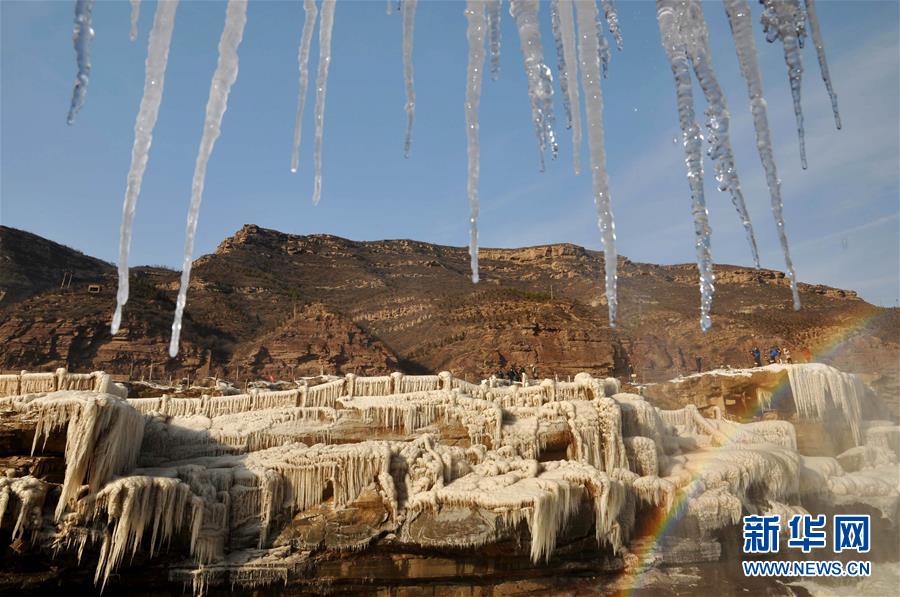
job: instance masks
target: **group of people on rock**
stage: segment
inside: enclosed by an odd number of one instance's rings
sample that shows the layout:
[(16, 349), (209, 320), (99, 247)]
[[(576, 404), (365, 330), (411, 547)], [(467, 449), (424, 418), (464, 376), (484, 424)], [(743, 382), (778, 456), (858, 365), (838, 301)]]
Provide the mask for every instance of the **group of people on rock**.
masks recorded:
[[(765, 355), (768, 364), (773, 364), (777, 363), (786, 364), (793, 364), (793, 358), (789, 349), (785, 347), (772, 346)], [(750, 351), (755, 367), (762, 367), (762, 362), (763, 354), (756, 345)], [(804, 347), (801, 352), (804, 362), (811, 362), (811, 354), (808, 348)]]
[(529, 375), (533, 379), (537, 379), (537, 372), (536, 365), (531, 364), (528, 370), (522, 366), (510, 365), (508, 369), (504, 371), (501, 366), (495, 374), (496, 379), (505, 379), (512, 383), (523, 380), (524, 376)]

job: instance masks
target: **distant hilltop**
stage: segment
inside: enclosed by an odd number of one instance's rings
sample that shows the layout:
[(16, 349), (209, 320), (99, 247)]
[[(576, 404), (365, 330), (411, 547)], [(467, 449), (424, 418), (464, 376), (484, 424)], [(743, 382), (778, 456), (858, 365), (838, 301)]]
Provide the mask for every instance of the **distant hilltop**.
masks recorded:
[(231, 379), (282, 378), (326, 372), (376, 374), (396, 370), (419, 373), (447, 370), (461, 377), (481, 378), (511, 367), (536, 368), (539, 377), (568, 377), (582, 371), (652, 382), (696, 371), (699, 356), (701, 368), (751, 365), (750, 348), (788, 347), (798, 361), (806, 348), (814, 359), (860, 374), (877, 389), (897, 390), (900, 325), (899, 311), (867, 304), (852, 291), (801, 283), (802, 311), (792, 311), (789, 283), (782, 272), (718, 264), (712, 330), (704, 335), (699, 331), (696, 297), (697, 274), (695, 264), (660, 266), (619, 258), (619, 326), (609, 329), (602, 285), (603, 254), (570, 244), (480, 250), (481, 284), (471, 284), (467, 249), (408, 240), (354, 241), (327, 235), (298, 236), (247, 224), (194, 264), (179, 357), (170, 360), (167, 350), (179, 272), (159, 267), (136, 267), (131, 270), (131, 293), (120, 334), (113, 338), (108, 330), (116, 293), (115, 266), (27, 232), (0, 226), (0, 368), (6, 371), (45, 370), (64, 365), (71, 371), (100, 370), (136, 378), (149, 375), (221, 375)]

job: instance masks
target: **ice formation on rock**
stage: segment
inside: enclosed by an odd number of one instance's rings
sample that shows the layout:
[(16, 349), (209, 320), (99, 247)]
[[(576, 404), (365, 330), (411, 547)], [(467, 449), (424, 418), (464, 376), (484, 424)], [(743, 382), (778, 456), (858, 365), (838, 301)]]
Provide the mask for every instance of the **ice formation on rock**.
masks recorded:
[[(544, 381), (506, 386), (467, 383), (446, 372), (436, 375), (347, 376), (286, 391), (254, 390), (247, 394), (193, 398), (160, 397), (125, 400), (104, 394), (100, 388), (3, 398), (0, 407), (36, 421), (35, 450), (40, 450), (50, 435), (66, 428), (66, 473), (53, 514), (50, 485), (28, 476), (0, 478), (0, 525), (6, 518), (15, 538), (32, 534), (44, 524), (56, 524), (56, 548), (96, 554), (96, 582), (102, 585), (138, 551), (181, 550), (188, 560), (170, 569), (170, 579), (191, 579), (197, 592), (228, 581), (249, 587), (293, 579), (334, 550), (368, 549), (389, 532), (396, 547), (469, 549), (511, 539), (526, 546), (522, 555), (536, 563), (548, 560), (575, 526), (589, 525), (599, 553), (624, 554), (644, 516), (663, 516), (708, 539), (720, 528), (737, 524), (745, 511), (802, 511), (805, 498), (843, 503), (861, 496), (887, 512), (898, 499), (897, 453), (900, 449), (900, 426), (888, 421), (859, 422), (867, 444), (836, 458), (799, 455), (793, 425), (780, 419), (737, 424), (718, 413), (706, 419), (692, 403), (678, 410), (660, 410), (639, 396), (620, 393), (616, 383), (580, 373), (573, 382)], [(330, 512), (357, 512), (375, 505), (385, 513), (368, 533), (348, 536), (330, 547), (291, 538), (289, 529)], [(813, 365), (798, 377), (798, 410), (816, 408), (815, 392), (851, 391)], [(452, 520), (459, 532), (433, 533)], [(45, 374), (58, 385), (72, 373)], [(98, 376), (70, 377), (74, 384)]]
[(44, 395), (34, 394), (2, 399), (3, 406), (37, 417), (32, 452), (44, 443), (54, 429), (67, 426), (65, 457), (67, 465), (56, 510), (56, 519), (60, 518), (65, 510), (77, 497), (84, 484), (94, 493), (115, 475), (132, 469), (136, 463), (144, 428), (144, 418), (123, 400), (113, 396), (87, 391), (63, 391)]
[(90, 51), (90, 45), (95, 33), (91, 22), (94, 0), (76, 0), (73, 37), (73, 43), (76, 54), (77, 73), (66, 123), (70, 125), (74, 123), (75, 116), (83, 106), (91, 72)]
[[(26, 531), (40, 529), (43, 520), (42, 511), (49, 487), (47, 483), (30, 475), (16, 478), (0, 477), (0, 526), (8, 510), (15, 521), (10, 538), (15, 541), (23, 537)], [(32, 534), (32, 540), (36, 536)]]
[(319, 26), (319, 59), (316, 86), (314, 157), (314, 187), (312, 201), (314, 205), (318, 204), (321, 196), (322, 178), (322, 149), (324, 130), (324, 118), (326, 91), (328, 74), (331, 58), (331, 43), (336, 0), (322, 0)]
[[(132, 237), (133, 223), (144, 174), (149, 158), (149, 152), (162, 98), (170, 45), (179, 0), (173, 0), (158, 3), (149, 39), (143, 95), (134, 129), (135, 134), (123, 208), (123, 217), (121, 227), (118, 266), (118, 289), (116, 299), (116, 306), (111, 325), (111, 334), (117, 334), (121, 323), (123, 309), (129, 298), (129, 276), (128, 263)], [(136, 27), (135, 17), (133, 12), (133, 27)], [(138, 0), (135, 0), (134, 6), (139, 6)]]
[(865, 387), (859, 378), (823, 364), (809, 364), (799, 367), (788, 367), (788, 373), (792, 392), (799, 416), (823, 420), (828, 410), (839, 409), (846, 421), (855, 444), (860, 446), (862, 442), (861, 417), (861, 401), (865, 393)]
[(403, 30), (403, 59), (406, 100), (405, 110), (407, 114), (407, 124), (404, 145), (404, 154), (408, 159), (411, 149), (413, 124), (415, 105), (415, 98), (412, 54), (415, 13), (418, 0), (403, 0), (401, 7)]
[(225, 25), (219, 43), (219, 58), (212, 80), (198, 155), (193, 177), (191, 199), (187, 222), (183, 264), (169, 349), (170, 357), (177, 356), (182, 325), (182, 317), (186, 302), (190, 279), (193, 250), (208, 161), (221, 131), (221, 126), (231, 88), (236, 80), (238, 71), (238, 58), (237, 51), (242, 39), (246, 18), (247, 0), (228, 0)]
[(312, 38), (318, 11), (314, 0), (304, 0), (304, 20), (298, 54), (299, 76), (299, 86), (297, 108), (296, 114), (291, 161), (291, 172), (295, 172), (299, 169), (300, 146), (301, 141), (302, 121), (306, 100), (309, 76), (309, 57)]

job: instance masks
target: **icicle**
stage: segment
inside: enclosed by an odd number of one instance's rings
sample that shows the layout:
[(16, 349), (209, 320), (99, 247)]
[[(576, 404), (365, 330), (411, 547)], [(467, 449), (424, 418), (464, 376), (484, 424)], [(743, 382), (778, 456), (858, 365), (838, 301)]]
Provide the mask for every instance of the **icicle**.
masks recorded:
[(617, 308), (617, 257), (615, 243), (615, 228), (606, 168), (603, 116), (603, 97), (600, 79), (601, 72), (599, 52), (601, 33), (596, 27), (598, 12), (594, 2), (575, 2), (579, 38), (578, 55), (580, 65), (582, 90), (585, 97), (585, 109), (593, 193), (598, 215), (598, 223), (603, 244), (605, 268), (605, 286), (610, 326), (615, 328)]
[[(291, 172), (295, 174), (299, 167), (299, 154), (301, 138), (302, 120), (306, 99), (308, 83), (308, 67), (311, 42), (318, 11), (314, 0), (304, 0), (304, 6), (305, 16), (298, 53), (299, 73), (299, 86), (297, 110), (296, 114), (291, 165)], [(388, 6), (392, 5), (389, 0)]]
[(468, 171), (467, 189), (470, 211), (470, 242), (469, 247), (472, 276), (472, 282), (477, 284), (479, 280), (478, 269), (478, 244), (477, 220), (479, 210), (478, 187), (480, 168), (480, 154), (478, 112), (482, 83), (485, 52), (485, 5), (479, 0), (467, 0), (465, 15), (467, 19), (468, 60), (465, 104), (467, 143)]
[(138, 34), (138, 24), (140, 12), (140, 0), (130, 0), (131, 5), (130, 30), (129, 38), (132, 42), (136, 41)]
[(321, 195), (322, 177), (321, 173), (322, 167), (322, 149), (326, 90), (328, 73), (331, 57), (331, 41), (334, 18), (335, 0), (323, 0), (319, 28), (319, 60), (316, 87), (314, 167), (314, 189), (312, 201), (314, 205), (318, 205)]
[(143, 177), (148, 161), (153, 132), (157, 119), (163, 92), (165, 75), (178, 0), (169, 0), (157, 4), (153, 27), (149, 39), (145, 71), (145, 78), (143, 95), (135, 125), (135, 137), (133, 145), (131, 165), (127, 178), (127, 183), (120, 236), (117, 303), (111, 326), (111, 334), (117, 334), (120, 326), (123, 308), (129, 297), (129, 273), (128, 264), (134, 217)]
[(609, 31), (614, 37), (618, 51), (623, 50), (623, 41), (618, 22), (617, 12), (614, 0), (602, 0), (602, 4)]
[(91, 70), (90, 55), (90, 44), (94, 36), (91, 20), (94, 0), (76, 0), (73, 36), (73, 42), (76, 54), (77, 74), (67, 119), (69, 126), (74, 123), (75, 116), (80, 110), (84, 103)]
[(404, 76), (406, 92), (406, 100), (407, 125), (404, 144), (404, 156), (408, 158), (410, 154), (415, 104), (415, 97), (412, 56), (415, 15), (418, 0), (404, 0), (402, 4), (402, 24)]
[(746, 0), (725, 0), (725, 6), (734, 39), (742, 75), (746, 82), (757, 141), (758, 152), (765, 172), (770, 195), (771, 208), (774, 216), (786, 267), (786, 274), (790, 280), (794, 310), (800, 310), (800, 301), (795, 272), (790, 253), (783, 215), (783, 205), (780, 183), (774, 158), (761, 77), (753, 34), (750, 9)]
[(554, 160), (559, 152), (553, 129), (552, 96), (553, 92), (551, 71), (544, 62), (538, 18), (539, 4), (538, 0), (510, 0), (510, 14), (515, 19), (518, 30), (528, 84), (528, 91), (531, 103), (533, 119), (539, 146), (541, 171), (545, 170), (544, 155), (548, 145)]
[(487, 18), (489, 33), (489, 39), (491, 63), (491, 80), (499, 80), (500, 70), (501, 25), (502, 0), (487, 0)]
[(193, 176), (190, 208), (188, 213), (183, 265), (169, 350), (170, 357), (177, 356), (182, 323), (182, 317), (185, 306), (191, 271), (193, 249), (208, 160), (221, 131), (220, 127), (227, 105), (228, 96), (238, 74), (238, 58), (237, 51), (242, 39), (246, 18), (247, 0), (229, 0), (227, 6), (226, 19), (218, 48), (219, 53), (217, 66), (213, 76), (207, 106), (200, 146)]
[(805, 34), (805, 14), (798, 0), (764, 0), (765, 8), (762, 20), (767, 41), (771, 43), (778, 39), (782, 41), (797, 124), (802, 169), (807, 169), (804, 126), (801, 102), (801, 84), (803, 69), (800, 50), (803, 46), (803, 41)]
[(386, 14), (390, 17), (393, 13), (393, 0), (387, 0), (386, 7)]
[(671, 66), (675, 81), (680, 126), (682, 131), (688, 182), (691, 189), (698, 267), (700, 278), (701, 308), (700, 326), (705, 333), (711, 326), (710, 311), (714, 290), (710, 242), (711, 230), (709, 225), (703, 186), (702, 147), (702, 136), (695, 118), (688, 48), (688, 41), (681, 30), (679, 10), (684, 10), (684, 4), (673, 0), (657, 0), (657, 17), (663, 46)]
[(558, 70), (567, 120), (567, 128), (572, 129), (573, 163), (575, 174), (580, 174), (580, 150), (582, 143), (582, 138), (580, 108), (577, 79), (577, 59), (575, 43), (575, 27), (571, 0), (553, 0), (551, 7), (552, 23), (558, 58)]
[(597, 51), (602, 67), (602, 75), (604, 79), (607, 78), (608, 74), (609, 64), (611, 60), (611, 55), (608, 42), (603, 32), (603, 25), (601, 19), (601, 15), (598, 10), (596, 14), (595, 24), (596, 34), (598, 38), (598, 51)]
[(686, 7), (685, 17), (689, 20), (686, 24), (694, 34), (694, 42), (691, 47), (691, 60), (695, 74), (704, 93), (708, 106), (706, 111), (709, 148), (708, 155), (715, 163), (716, 177), (720, 191), (728, 191), (744, 227), (755, 265), (758, 269), (760, 265), (757, 245), (750, 217), (746, 207), (735, 163), (735, 159), (730, 140), (730, 117), (725, 98), (712, 67), (712, 61), (708, 38), (708, 30), (699, 0), (690, 0)]
[(824, 42), (821, 31), (815, 7), (815, 0), (805, 0), (806, 11), (808, 16), (813, 40), (823, 80), (831, 102), (836, 127), (839, 131), (842, 128), (836, 93), (834, 92), (825, 54)]

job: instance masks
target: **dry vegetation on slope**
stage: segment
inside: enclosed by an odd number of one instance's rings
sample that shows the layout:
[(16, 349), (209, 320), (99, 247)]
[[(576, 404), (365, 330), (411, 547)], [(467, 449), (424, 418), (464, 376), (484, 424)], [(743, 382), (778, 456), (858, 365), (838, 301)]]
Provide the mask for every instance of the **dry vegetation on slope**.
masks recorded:
[[(357, 242), (327, 235), (297, 236), (247, 225), (195, 263), (179, 357), (171, 360), (165, 355), (179, 273), (164, 268), (146, 267), (132, 269), (132, 298), (126, 308), (122, 333), (113, 339), (107, 326), (115, 301), (114, 266), (23, 231), (0, 226), (0, 344), (0, 369), (47, 369), (65, 364), (71, 370), (103, 369), (116, 374), (147, 375), (152, 364), (155, 375), (217, 374), (229, 377), (283, 377), (329, 371), (375, 374), (397, 369), (412, 373), (446, 370), (475, 379), (511, 365), (537, 365), (539, 377), (573, 375), (580, 371), (624, 376), (630, 362), (644, 381), (664, 380), (694, 369), (696, 355), (708, 366), (749, 364), (750, 346), (789, 345), (797, 357), (804, 345), (842, 369), (860, 373), (877, 386), (896, 389), (900, 327), (899, 311), (871, 306), (851, 291), (801, 284), (803, 311), (791, 311), (789, 286), (782, 272), (718, 265), (713, 331), (702, 336), (697, 324), (696, 268), (692, 265), (659, 266), (620, 259), (620, 325), (615, 331), (608, 328), (601, 286), (603, 255), (569, 244), (513, 249), (482, 249), (480, 285), (469, 284), (467, 249), (403, 240)], [(70, 288), (59, 289), (65, 271), (74, 274)], [(90, 283), (102, 285), (98, 294), (88, 293)]]

